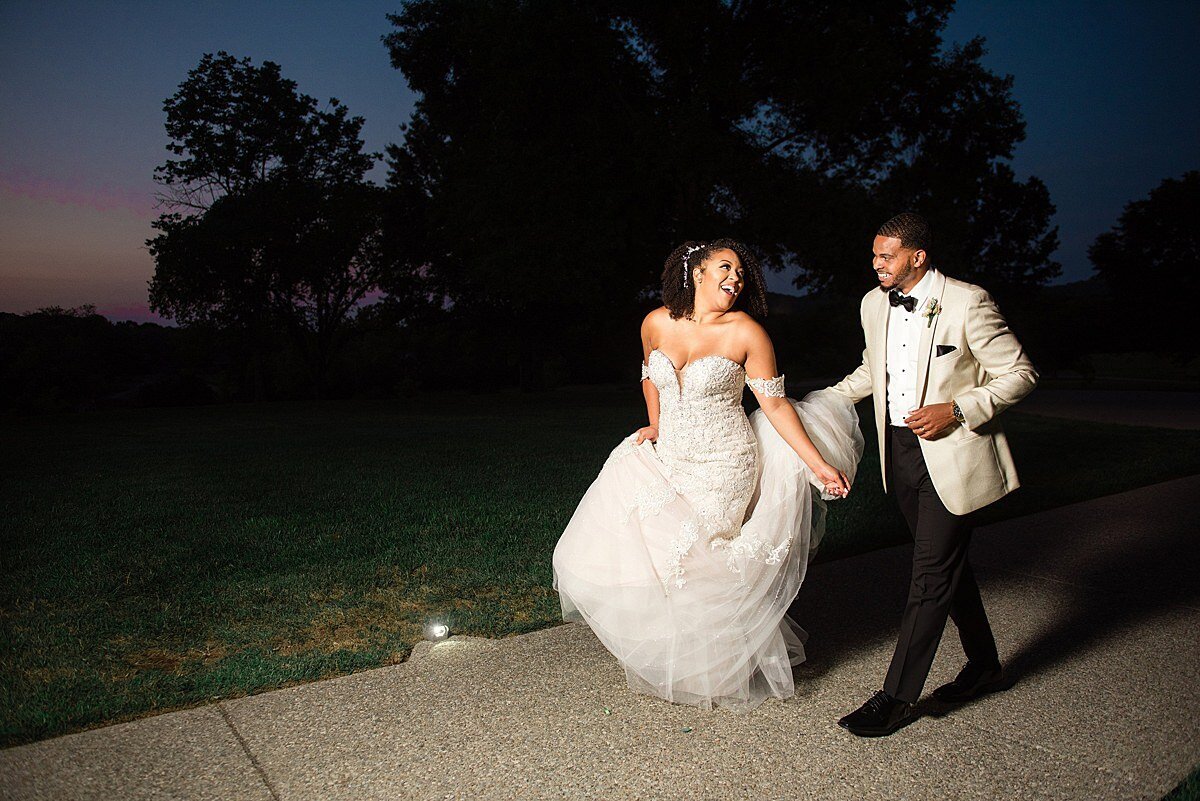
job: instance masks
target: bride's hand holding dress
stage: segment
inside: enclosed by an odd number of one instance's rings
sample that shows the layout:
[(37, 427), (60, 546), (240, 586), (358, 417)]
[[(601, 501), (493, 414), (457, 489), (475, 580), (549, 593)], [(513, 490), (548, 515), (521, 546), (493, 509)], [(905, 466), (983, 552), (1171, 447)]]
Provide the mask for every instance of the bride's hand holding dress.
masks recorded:
[(637, 438), (635, 444), (639, 445), (648, 440), (651, 442), (655, 442), (658, 436), (657, 427), (655, 426), (645, 426), (636, 432)]

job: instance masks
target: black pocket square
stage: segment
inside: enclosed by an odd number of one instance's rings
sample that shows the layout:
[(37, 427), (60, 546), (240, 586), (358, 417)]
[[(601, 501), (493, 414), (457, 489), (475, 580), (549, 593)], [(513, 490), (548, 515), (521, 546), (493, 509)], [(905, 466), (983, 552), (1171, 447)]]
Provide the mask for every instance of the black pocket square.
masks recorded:
[(936, 356), (939, 357), (949, 354), (957, 350), (956, 346), (950, 345), (942, 345), (940, 344), (936, 346)]

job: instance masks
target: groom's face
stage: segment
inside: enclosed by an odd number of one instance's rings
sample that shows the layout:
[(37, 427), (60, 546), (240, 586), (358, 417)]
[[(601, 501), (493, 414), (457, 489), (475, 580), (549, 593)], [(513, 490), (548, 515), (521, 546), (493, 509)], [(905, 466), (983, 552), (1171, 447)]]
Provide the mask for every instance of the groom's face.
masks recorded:
[(921, 273), (920, 268), (924, 261), (924, 251), (903, 247), (899, 238), (895, 237), (876, 236), (873, 243), (873, 256), (872, 265), (882, 289), (887, 290), (895, 288), (902, 291), (912, 288), (920, 279)]

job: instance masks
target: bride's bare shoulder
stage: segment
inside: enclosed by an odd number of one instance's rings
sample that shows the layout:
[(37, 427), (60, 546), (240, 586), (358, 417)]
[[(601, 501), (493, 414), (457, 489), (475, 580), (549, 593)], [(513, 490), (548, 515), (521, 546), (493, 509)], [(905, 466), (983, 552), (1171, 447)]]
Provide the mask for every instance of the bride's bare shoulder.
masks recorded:
[(670, 322), (670, 317), (669, 310), (664, 306), (651, 310), (644, 318), (641, 328), (644, 333), (652, 333), (661, 330), (664, 326)]
[(754, 350), (766, 346), (770, 346), (770, 336), (760, 322), (747, 313), (738, 311), (736, 318), (730, 322), (738, 342), (748, 351)]
[(739, 310), (728, 313), (727, 316), (729, 323), (739, 335), (751, 337), (766, 336), (766, 330), (761, 323), (748, 313)]

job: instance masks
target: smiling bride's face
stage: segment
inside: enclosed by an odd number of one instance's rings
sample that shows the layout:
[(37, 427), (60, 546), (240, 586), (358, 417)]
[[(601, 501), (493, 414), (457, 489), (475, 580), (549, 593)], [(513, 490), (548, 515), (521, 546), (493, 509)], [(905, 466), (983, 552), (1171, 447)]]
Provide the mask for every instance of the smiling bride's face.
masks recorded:
[(706, 306), (715, 310), (727, 311), (732, 308), (745, 287), (745, 272), (740, 260), (734, 251), (728, 248), (713, 251), (703, 263), (693, 270), (693, 278), (696, 283), (696, 307)]

